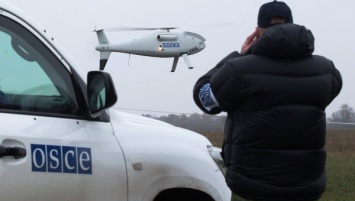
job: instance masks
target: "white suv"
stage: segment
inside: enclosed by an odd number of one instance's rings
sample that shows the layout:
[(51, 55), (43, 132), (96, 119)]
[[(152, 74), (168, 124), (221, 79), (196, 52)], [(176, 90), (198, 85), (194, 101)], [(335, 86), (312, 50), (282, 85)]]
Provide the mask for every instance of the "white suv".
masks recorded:
[(117, 100), (115, 89), (109, 74), (101, 71), (89, 72), (85, 83), (82, 78), (86, 76), (63, 51), (45, 29), (38, 25), (29, 17), (4, 1), (0, 0), (0, 155), (0, 190), (1, 200), (22, 201), (47, 201), (51, 200), (92, 201), (222, 201), (230, 200), (230, 192), (224, 181), (219, 148), (212, 147), (210, 142), (199, 134), (158, 121), (131, 114), (122, 113), (110, 108)]

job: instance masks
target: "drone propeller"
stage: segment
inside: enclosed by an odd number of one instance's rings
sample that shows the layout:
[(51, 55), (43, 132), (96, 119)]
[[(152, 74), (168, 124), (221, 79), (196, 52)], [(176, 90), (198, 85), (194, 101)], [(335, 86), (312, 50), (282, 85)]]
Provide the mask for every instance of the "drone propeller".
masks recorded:
[[(165, 30), (169, 32), (169, 30), (175, 29), (179, 29), (179, 27), (137, 27), (123, 26), (120, 26), (116, 27), (112, 27), (103, 29), (108, 32), (121, 31), (132, 31), (149, 30)], [(203, 28), (216, 28), (228, 26), (232, 25), (233, 23), (226, 22), (222, 22), (220, 23), (210, 24), (195, 26), (196, 29), (196, 27)]]
[(166, 30), (168, 31), (172, 29), (176, 29), (179, 27), (157, 27), (159, 28), (155, 27), (113, 27), (111, 28), (106, 28), (105, 31), (130, 31), (147, 30)]

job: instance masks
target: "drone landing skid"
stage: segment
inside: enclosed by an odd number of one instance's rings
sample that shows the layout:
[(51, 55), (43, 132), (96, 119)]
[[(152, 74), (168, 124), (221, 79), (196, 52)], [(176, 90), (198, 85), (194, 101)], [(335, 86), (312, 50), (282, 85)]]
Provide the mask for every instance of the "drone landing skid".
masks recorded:
[[(189, 59), (186, 53), (184, 53), (183, 55), (182, 53), (182, 57), (184, 58), (186, 64), (189, 69), (193, 69), (193, 67), (192, 67)], [(174, 57), (174, 59), (172, 67), (171, 72), (174, 72), (176, 68), (179, 58), (180, 57)]]
[(182, 54), (182, 55), (188, 68), (191, 69), (193, 68), (188, 57), (186, 53)]
[(176, 68), (179, 58), (180, 57), (174, 57), (173, 65), (171, 71), (172, 72), (174, 72)]

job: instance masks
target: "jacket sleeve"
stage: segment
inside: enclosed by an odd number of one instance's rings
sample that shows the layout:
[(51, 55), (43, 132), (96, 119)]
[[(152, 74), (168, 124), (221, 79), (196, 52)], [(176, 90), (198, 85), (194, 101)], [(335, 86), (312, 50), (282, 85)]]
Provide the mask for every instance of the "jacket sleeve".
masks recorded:
[(332, 87), (331, 98), (330, 102), (335, 99), (336, 96), (338, 96), (342, 88), (343, 83), (341, 74), (340, 73), (335, 67), (333, 63), (332, 61), (332, 63), (334, 68), (333, 75), (332, 84), (331, 82)]
[(226, 62), (226, 64), (217, 72), (211, 77), (210, 82), (211, 90), (214, 94), (215, 98), (218, 102), (220, 110), (226, 112), (233, 110), (239, 107), (240, 101), (244, 99), (241, 93), (240, 95), (241, 89), (240, 76), (236, 73), (233, 67), (231, 62)]
[(221, 112), (221, 109), (217, 107), (211, 110), (210, 111), (205, 108), (202, 104), (199, 97), (200, 90), (205, 84), (209, 83), (211, 78), (215, 73), (219, 71), (219, 70), (228, 60), (234, 58), (239, 57), (241, 56), (239, 52), (236, 51), (231, 53), (224, 58), (213, 68), (200, 78), (197, 81), (193, 89), (193, 98), (197, 106), (204, 112), (208, 114), (217, 114)]

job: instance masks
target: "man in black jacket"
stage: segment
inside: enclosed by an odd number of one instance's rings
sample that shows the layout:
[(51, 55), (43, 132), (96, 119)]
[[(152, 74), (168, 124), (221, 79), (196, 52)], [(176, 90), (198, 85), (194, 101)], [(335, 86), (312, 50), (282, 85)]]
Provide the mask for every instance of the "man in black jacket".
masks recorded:
[(223, 150), (222, 155), (228, 169), (226, 175), (226, 182), (234, 194), (239, 198), (249, 200), (296, 200), (303, 201), (319, 199), (325, 190), (326, 184), (325, 166), (326, 158), (325, 144), (326, 124), (326, 118), (325, 109), (339, 93), (342, 87), (342, 78), (332, 61), (324, 57), (312, 54), (314, 50), (314, 38), (311, 32), (303, 26), (292, 24), (292, 16), (290, 8), (283, 2), (273, 1), (260, 7), (258, 19), (258, 26), (255, 32), (249, 36), (242, 47), (241, 54), (234, 51), (198, 80), (193, 90), (194, 101), (205, 113), (212, 114), (227, 112), (227, 119), (225, 125)]

